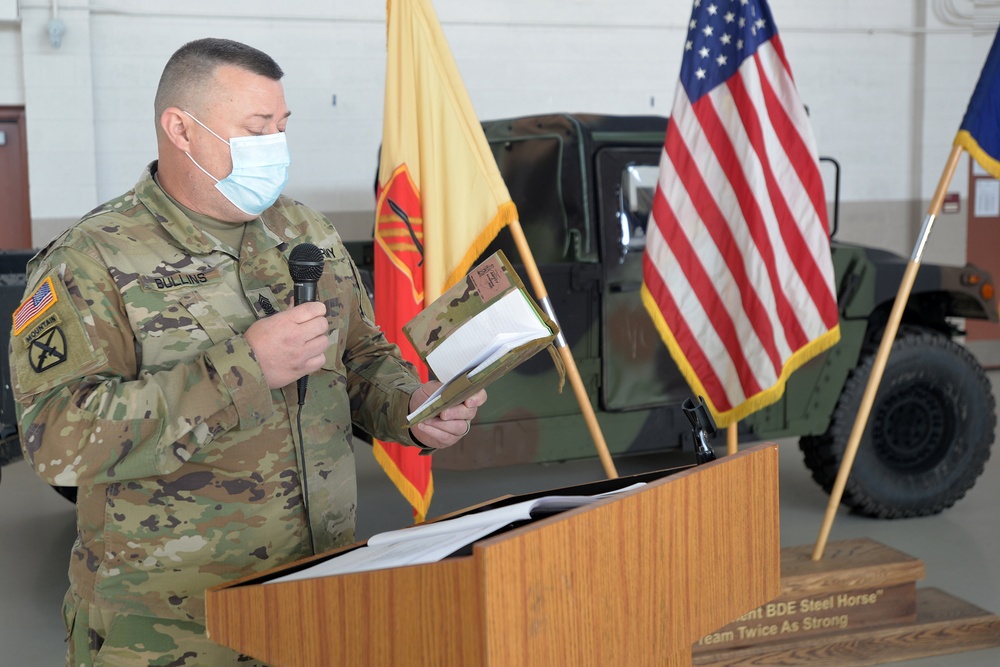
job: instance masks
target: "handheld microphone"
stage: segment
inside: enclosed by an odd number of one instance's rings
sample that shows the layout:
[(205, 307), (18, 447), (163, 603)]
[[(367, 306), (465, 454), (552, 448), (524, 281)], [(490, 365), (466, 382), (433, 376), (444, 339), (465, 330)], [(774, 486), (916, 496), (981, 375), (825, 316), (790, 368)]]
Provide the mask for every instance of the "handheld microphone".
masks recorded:
[[(322, 276), (324, 265), (323, 253), (314, 245), (309, 243), (298, 244), (291, 252), (288, 260), (290, 274), (294, 287), (294, 304), (296, 305), (317, 300), (316, 292), (318, 279)], [(304, 405), (307, 386), (308, 375), (297, 379), (298, 401), (299, 406)]]

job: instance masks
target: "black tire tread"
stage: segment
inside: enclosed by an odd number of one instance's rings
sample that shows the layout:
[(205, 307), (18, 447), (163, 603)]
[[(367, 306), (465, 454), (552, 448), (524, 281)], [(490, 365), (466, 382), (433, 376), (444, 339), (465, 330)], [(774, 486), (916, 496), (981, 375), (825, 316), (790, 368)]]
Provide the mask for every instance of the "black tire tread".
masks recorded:
[[(875, 350), (867, 350), (858, 365), (851, 373), (846, 382), (826, 433), (816, 436), (803, 436), (799, 442), (805, 463), (813, 478), (827, 493), (831, 493), (837, 478), (843, 454), (853, 428), (857, 403), (864, 392), (875, 360)], [(934, 515), (942, 512), (964, 497), (983, 471), (990, 456), (991, 441), (983, 443), (974, 443), (973, 457), (962, 471), (961, 479), (950, 488), (947, 494), (936, 501), (917, 507), (900, 508), (887, 505), (879, 501), (852, 475), (848, 477), (841, 503), (857, 514), (877, 518), (892, 519)], [(930, 347), (938, 348), (954, 356), (971, 376), (977, 389), (992, 398), (992, 388), (989, 380), (978, 361), (964, 347), (937, 332), (915, 326), (901, 326), (893, 346), (893, 353), (908, 347), (923, 349)], [(996, 419), (995, 402), (991, 402), (989, 433), (995, 433)]]

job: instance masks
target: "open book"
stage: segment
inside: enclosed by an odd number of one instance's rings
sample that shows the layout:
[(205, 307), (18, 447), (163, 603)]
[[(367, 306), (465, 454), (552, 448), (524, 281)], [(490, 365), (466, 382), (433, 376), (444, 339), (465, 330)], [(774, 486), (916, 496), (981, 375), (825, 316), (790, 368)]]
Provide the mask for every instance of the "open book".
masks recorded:
[(534, 303), (502, 253), (498, 252), (473, 269), (466, 278), (447, 291), (403, 327), (403, 332), (443, 386), (407, 417), (410, 426), (433, 416), (450, 405), (455, 405), (526, 360), (551, 343), (559, 329)]
[(436, 562), (470, 544), (515, 522), (529, 520), (592, 503), (605, 497), (634, 489), (644, 484), (640, 482), (621, 489), (595, 495), (557, 495), (545, 496), (487, 510), (466, 514), (453, 518), (378, 534), (370, 538), (366, 545), (325, 560), (313, 566), (272, 580), (266, 583), (274, 583), (425, 563)]

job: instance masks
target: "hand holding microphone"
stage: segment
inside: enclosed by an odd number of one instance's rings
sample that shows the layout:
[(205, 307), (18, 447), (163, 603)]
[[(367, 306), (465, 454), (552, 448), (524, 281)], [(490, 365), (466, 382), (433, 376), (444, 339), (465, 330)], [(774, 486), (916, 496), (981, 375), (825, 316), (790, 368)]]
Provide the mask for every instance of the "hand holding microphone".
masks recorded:
[[(325, 361), (324, 353), (329, 345), (328, 334), (329, 329), (325, 304), (316, 300), (316, 285), (323, 271), (322, 253), (312, 244), (301, 244), (292, 250), (289, 260), (290, 273), (294, 284), (294, 307), (256, 321), (243, 335), (256, 356), (270, 388), (280, 388), (296, 380), (304, 380), (308, 374), (319, 369)], [(299, 382), (299, 404), (305, 400), (305, 382)]]

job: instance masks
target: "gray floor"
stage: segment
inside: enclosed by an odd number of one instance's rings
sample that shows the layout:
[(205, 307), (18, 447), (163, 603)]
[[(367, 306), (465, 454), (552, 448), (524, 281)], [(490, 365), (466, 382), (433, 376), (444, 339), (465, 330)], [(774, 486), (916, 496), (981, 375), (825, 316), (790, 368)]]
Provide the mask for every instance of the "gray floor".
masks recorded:
[[(64, 647), (59, 608), (66, 585), (66, 572), (74, 528), (73, 506), (42, 484), (23, 461), (4, 467), (0, 487), (0, 529), (4, 546), (0, 550), (0, 571), (4, 580), (0, 602), (0, 667), (35, 667), (63, 665)], [(926, 579), (919, 585), (934, 586), (994, 613), (1000, 613), (1000, 521), (1000, 447), (996, 451), (974, 489), (958, 505), (935, 517), (896, 521), (867, 520), (840, 512), (836, 520), (829, 540), (870, 537), (925, 561)], [(603, 478), (603, 471), (597, 459), (556, 464), (522, 466), (474, 472), (436, 471), (436, 493), (430, 514), (438, 515), (502, 495), (551, 488)], [(815, 544), (826, 508), (827, 496), (811, 481), (794, 441), (779, 441), (782, 546)], [(409, 525), (409, 510), (376, 465), (369, 450), (359, 451), (358, 469), (360, 489), (359, 539), (380, 531)], [(1000, 649), (967, 652), (893, 664), (917, 667), (997, 667), (1000, 663)], [(615, 461), (620, 475), (671, 466), (677, 457), (636, 457)], [(990, 371), (995, 395), (1000, 395), (1000, 371)]]

